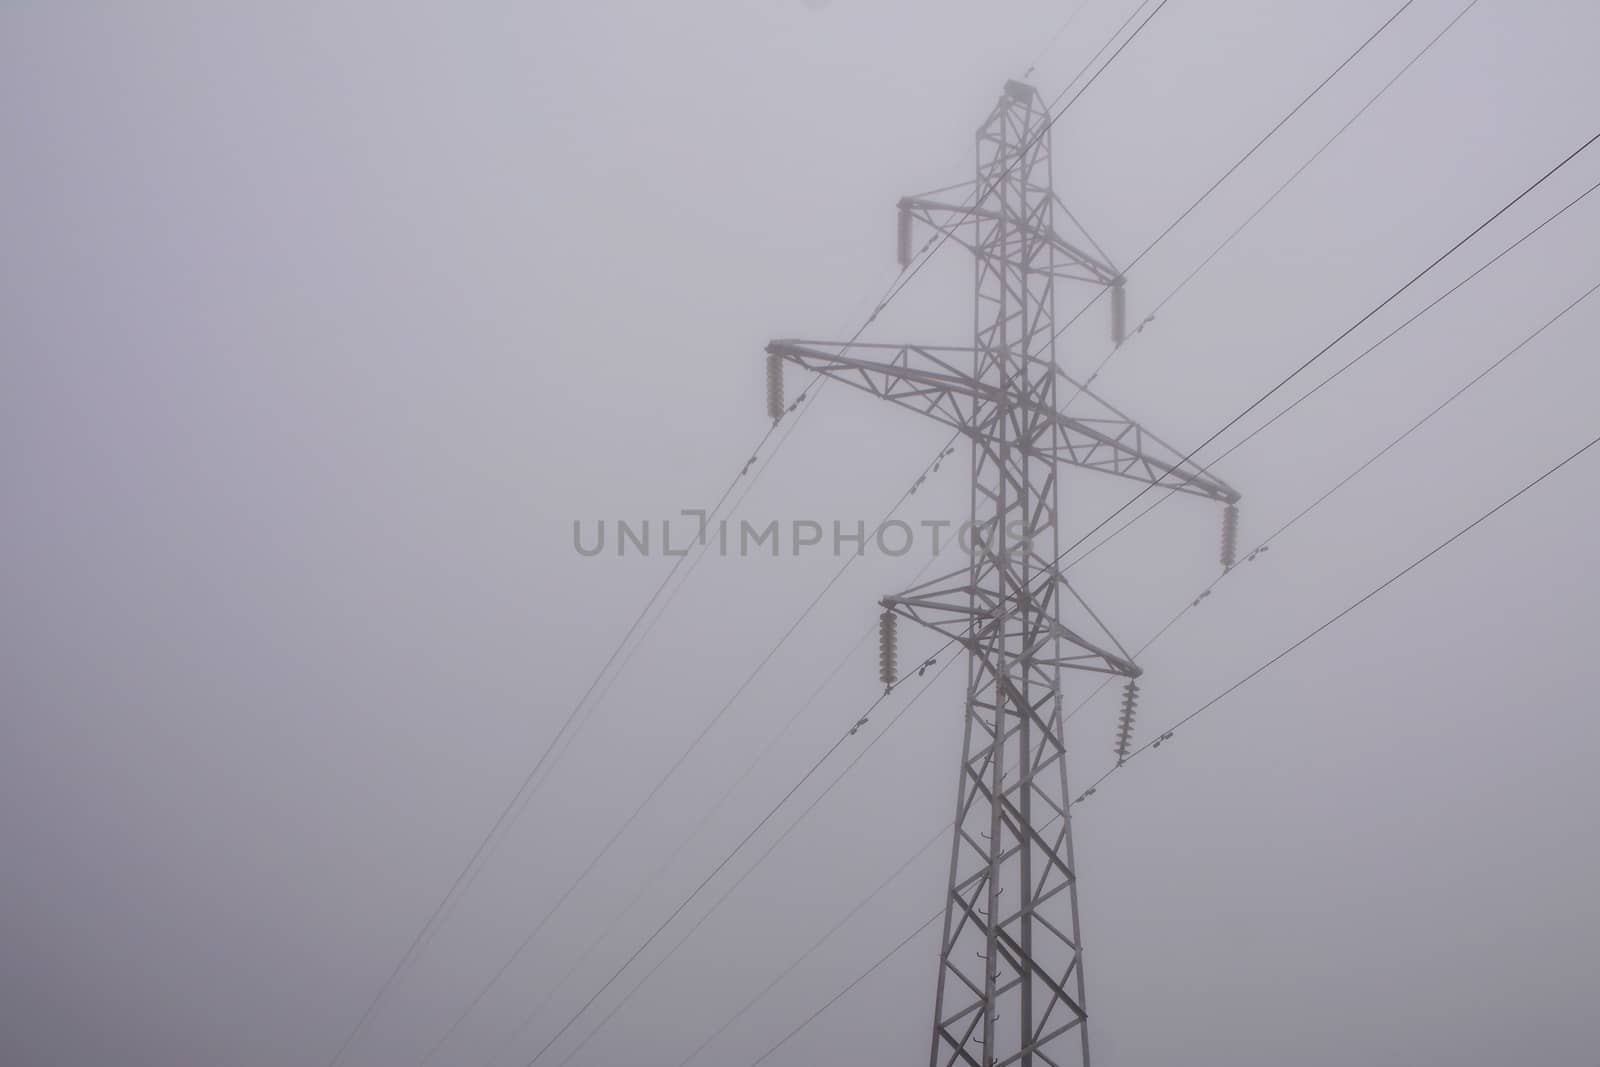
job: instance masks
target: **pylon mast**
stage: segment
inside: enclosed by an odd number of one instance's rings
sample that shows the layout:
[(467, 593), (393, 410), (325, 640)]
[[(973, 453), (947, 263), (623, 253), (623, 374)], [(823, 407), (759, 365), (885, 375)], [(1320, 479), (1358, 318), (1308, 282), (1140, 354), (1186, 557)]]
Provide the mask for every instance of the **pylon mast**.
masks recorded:
[[(909, 263), (912, 227), (931, 227), (972, 251), (975, 265), (975, 327), (972, 347), (853, 344), (781, 340), (768, 345), (769, 356), (846, 382), (960, 430), (970, 440), (972, 550), (966, 567), (882, 600), (887, 619), (902, 615), (958, 641), (968, 653), (965, 731), (937, 985), (930, 1064), (981, 1067), (1088, 1064), (1087, 1012), (1061, 711), (1061, 670), (1087, 670), (1136, 678), (1141, 671), (1070, 588), (1060, 568), (1057, 471), (1062, 463), (1106, 472), (1234, 505), (1239, 494), (1060, 372), (1056, 361), (1055, 288), (1058, 279), (1112, 288), (1113, 336), (1121, 340), (1122, 275), (1074, 224), (1072, 241), (1057, 226), (1048, 112), (1033, 87), (1011, 81), (977, 135), (976, 203), (960, 205), (926, 196), (900, 202), (900, 254)], [(1065, 381), (1090, 413), (1071, 417), (1057, 406), (1058, 386)], [(893, 628), (887, 630), (886, 661), (892, 663)]]

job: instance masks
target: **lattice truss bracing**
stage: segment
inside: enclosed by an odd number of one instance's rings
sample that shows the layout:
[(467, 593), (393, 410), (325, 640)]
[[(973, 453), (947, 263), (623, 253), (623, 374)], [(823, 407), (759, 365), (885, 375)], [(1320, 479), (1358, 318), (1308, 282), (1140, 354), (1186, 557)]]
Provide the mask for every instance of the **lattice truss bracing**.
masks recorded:
[[(972, 548), (966, 567), (883, 600), (884, 608), (956, 639), (969, 651), (965, 736), (938, 974), (930, 1063), (987, 1067), (1087, 1064), (1089, 1056), (1075, 869), (1072, 853), (1060, 691), (1063, 668), (1137, 677), (1139, 669), (1068, 585), (1058, 566), (1057, 471), (1066, 463), (1232, 504), (1238, 493), (1057, 370), (1053, 300), (1058, 279), (1108, 287), (1120, 313), (1122, 275), (1089, 239), (1068, 240), (1057, 226), (1057, 210), (1077, 235), (1082, 233), (1053, 192), (1048, 111), (1030, 86), (1011, 81), (977, 134), (976, 204), (958, 205), (929, 196), (901, 201), (901, 257), (907, 262), (913, 226), (932, 227), (971, 251), (975, 264), (975, 331), (971, 347), (773, 341), (768, 354), (867, 391), (960, 430), (970, 440)], [(1090, 415), (1068, 415), (1057, 406), (1062, 382), (1089, 403)]]

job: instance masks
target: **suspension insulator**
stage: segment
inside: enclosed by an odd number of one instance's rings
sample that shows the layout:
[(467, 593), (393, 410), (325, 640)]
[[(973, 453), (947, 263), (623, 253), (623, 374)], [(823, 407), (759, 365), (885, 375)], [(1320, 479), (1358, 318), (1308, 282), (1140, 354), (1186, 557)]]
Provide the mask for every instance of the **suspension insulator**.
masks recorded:
[(897, 679), (897, 616), (891, 611), (885, 609), (880, 616), (880, 681), (887, 687), (892, 687)]
[(909, 204), (901, 200), (898, 211), (897, 255), (899, 267), (908, 267), (912, 259), (912, 236), (913, 220)]
[(767, 410), (769, 415), (775, 422), (781, 418), (785, 412), (783, 393), (782, 357), (774, 353), (767, 356)]
[(1222, 527), (1220, 561), (1224, 569), (1230, 569), (1235, 565), (1237, 556), (1238, 522), (1239, 515), (1237, 506), (1230, 503), (1224, 508)]
[(1126, 683), (1121, 710), (1115, 752), (1119, 764), (1125, 761), (1131, 749), (1139, 689), (1137, 681), (1130, 678)]
[(1111, 289), (1111, 335), (1114, 345), (1120, 346), (1126, 339), (1126, 305), (1124, 279), (1120, 276), (1113, 281)]

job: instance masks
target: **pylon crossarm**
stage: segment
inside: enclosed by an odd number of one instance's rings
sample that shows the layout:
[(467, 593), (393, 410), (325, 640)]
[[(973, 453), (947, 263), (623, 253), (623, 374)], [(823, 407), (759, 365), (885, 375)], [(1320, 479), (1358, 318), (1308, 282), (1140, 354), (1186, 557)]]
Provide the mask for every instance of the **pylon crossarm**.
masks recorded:
[[(895, 345), (874, 345), (778, 340), (768, 344), (766, 351), (800, 367), (870, 393), (966, 433), (972, 432), (970, 370), (945, 359), (945, 355), (962, 354), (970, 367), (971, 350)], [(873, 360), (845, 354), (855, 350), (887, 350), (893, 353), (888, 360)]]
[[(1009, 639), (1027, 636), (1004, 628), (1005, 616), (999, 616), (991, 609), (974, 609), (954, 601), (940, 603), (927, 598), (907, 601), (896, 598), (885, 598), (883, 604), (889, 610), (957, 643), (969, 652), (981, 653), (986, 645), (1000, 638)], [(1048, 639), (1020, 652), (1017, 662), (1034, 669), (1061, 668), (1137, 678), (1141, 671), (1127, 656), (1100, 646), (1068, 628), (1057, 623)], [(1020, 700), (1022, 695), (1013, 679), (1005, 678), (1000, 680), (1007, 693)], [(1058, 652), (1054, 645), (1058, 637), (1062, 645)]]
[(977, 620), (987, 620), (988, 612), (963, 611), (951, 605), (934, 605), (923, 603), (901, 604), (887, 605), (895, 614), (908, 619), (959, 644), (968, 652), (976, 651), (979, 641), (973, 634)]
[(1118, 282), (1121, 272), (1100, 257), (1075, 245), (1045, 225), (1040, 217), (1020, 218), (982, 204), (978, 206), (955, 204), (926, 197), (914, 196), (900, 200), (900, 210), (978, 255), (993, 255), (998, 250), (991, 244), (980, 245), (976, 236), (963, 229), (977, 222), (1005, 222), (1009, 224), (1008, 241), (1037, 250), (1045, 245), (1053, 248), (1062, 259), (1052, 264), (1050, 272), (1056, 277), (1109, 286)]
[[(1074, 415), (1063, 412), (1064, 425), (1088, 439), (1109, 438), (1122, 445), (1117, 457), (1119, 461), (1130, 455), (1148, 457), (1152, 470), (1142, 477), (1137, 474), (1124, 475), (1160, 485), (1155, 476), (1164, 475), (1183, 482), (1180, 491), (1208, 497), (1227, 504), (1236, 504), (1241, 498), (1238, 491), (1134, 420), (1104, 398), (1053, 364), (1052, 372), (1070, 387), (1066, 409), (1085, 401), (1090, 405), (1090, 413)], [(1082, 440), (1069, 440), (1063, 444), (1085, 460), (1065, 459), (1078, 465), (1094, 466), (1092, 455), (1082, 452)]]
[[(1007, 388), (962, 369), (952, 358), (963, 354), (970, 363), (973, 348), (884, 344), (832, 344), (827, 342), (775, 340), (766, 347), (769, 354), (922, 414), (969, 436), (986, 441), (1004, 441), (1034, 457), (1077, 466), (1227, 503), (1237, 502), (1240, 494), (1074, 381), (1075, 392), (1096, 404), (1093, 415), (1073, 416), (1041, 403), (1048, 390)], [(857, 351), (888, 352), (888, 359), (871, 359), (845, 353)], [(1053, 421), (1058, 433), (1049, 433)]]
[(1122, 268), (1116, 266), (1114, 261), (1098, 243), (1074, 214), (1058, 193), (1052, 191), (1050, 196), (1055, 208), (1059, 210), (1072, 225), (1083, 239), (1094, 251), (1099, 258), (1099, 262), (1113, 273), (1116, 279), (1124, 278)]
[(1129, 660), (1110, 652), (1100, 649), (1063, 627), (1059, 633), (1065, 645), (1082, 650), (1078, 652), (1065, 651), (1059, 655), (1041, 656), (1030, 661), (1032, 665), (1044, 668), (1055, 667), (1101, 673), (1123, 677), (1135, 677), (1141, 672), (1138, 667)]
[[(1020, 644), (1014, 662), (1025, 669), (1057, 667), (1136, 678), (1143, 672), (1059, 570), (1052, 566), (1042, 572), (1026, 591), (1001, 594), (972, 581), (970, 569), (965, 568), (927, 581), (901, 593), (882, 598), (882, 608), (932, 630), (975, 652), (998, 638)], [(1104, 636), (1096, 640), (1060, 622), (1052, 602), (1064, 602), (1063, 589), (1078, 606), (1090, 625)], [(1008, 688), (1021, 707), (1023, 703), (1010, 678), (1000, 678), (996, 680)]]
[(1176, 453), (1173, 458), (1163, 458), (1172, 451), (1162, 446), (1136, 423), (1107, 420), (1090, 420), (1061, 416), (1064, 431), (1058, 444), (1052, 449), (1042, 450), (1055, 461), (1229, 504), (1239, 501), (1239, 493)]

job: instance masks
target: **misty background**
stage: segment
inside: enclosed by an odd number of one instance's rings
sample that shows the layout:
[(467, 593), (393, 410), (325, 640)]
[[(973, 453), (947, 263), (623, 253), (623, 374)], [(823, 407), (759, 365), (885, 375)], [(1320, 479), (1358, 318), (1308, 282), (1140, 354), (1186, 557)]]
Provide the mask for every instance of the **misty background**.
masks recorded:
[[(326, 1064), (673, 562), (573, 551), (572, 523), (670, 518), (713, 502), (765, 431), (762, 348), (771, 337), (849, 338), (895, 278), (895, 201), (972, 177), (973, 133), (1010, 77), (1055, 98), (1137, 4), (1123, 0), (1077, 0), (467, 4), (12, 3), (0, 7), (0, 591), (0, 1062), (19, 1065)], [(1577, 461), (1112, 778), (1075, 815), (1092, 1036), (1099, 1064), (1593, 1064), (1600, 974), (1596, 462)], [(1190, 449), (1600, 129), (1599, 7), (1579, 0), (1483, 0), (1109, 363), (1095, 390), (1180, 448)], [(471, 886), (345, 1052), (344, 1063), (416, 1065), (836, 571), (836, 558), (705, 558), (604, 693)], [(926, 555), (855, 562), (430, 1062), (525, 1064), (880, 693), (867, 627)], [(1597, 434), (1599, 301), (1586, 301), (1232, 576), (1145, 655), (1139, 739), (1148, 740)], [(575, 1057), (575, 1066), (676, 1064), (950, 820), (962, 722), (959, 666), (888, 727), (921, 682), (901, 688), (540, 1062), (557, 1064), (861, 748), (883, 738)], [(1398, 7), (1398, 1), (1172, 0), (1053, 128), (1056, 191), (1113, 259), (1125, 264)], [(1241, 493), (1246, 550), (1598, 281), (1600, 203), (1586, 199), (1216, 468)], [(948, 436), (929, 421), (834, 385), (757, 464), (737, 519), (876, 522)], [(1466, 0), (1418, 0), (1127, 277), (1134, 325), (1462, 8)], [(941, 907), (949, 853), (937, 843), (698, 1058), (711, 1065), (749, 1065)], [(1180, 496), (1074, 569), (1074, 585), (1125, 644), (1135, 648), (1217, 578), (1217, 509)], [(765, 1062), (919, 1064), (926, 1056), (938, 937), (920, 935)], [(1577, 158), (1206, 453), (1212, 456), (1600, 179), (1600, 147)], [(878, 317), (865, 339), (969, 343), (971, 262), (952, 244)], [(1070, 722), (1072, 781), (1085, 785), (1113, 762), (1114, 687)], [(1131, 482), (1065, 471), (1061, 514), (1071, 540), (1138, 491)], [(904, 518), (966, 517), (964, 447), (910, 501)], [(1064, 336), (1062, 363), (1081, 376), (1109, 349), (1100, 307)], [(914, 664), (939, 642), (905, 626), (902, 661)], [(1093, 293), (1059, 285), (1061, 321)], [(1099, 681), (1069, 677), (1069, 708)]]

